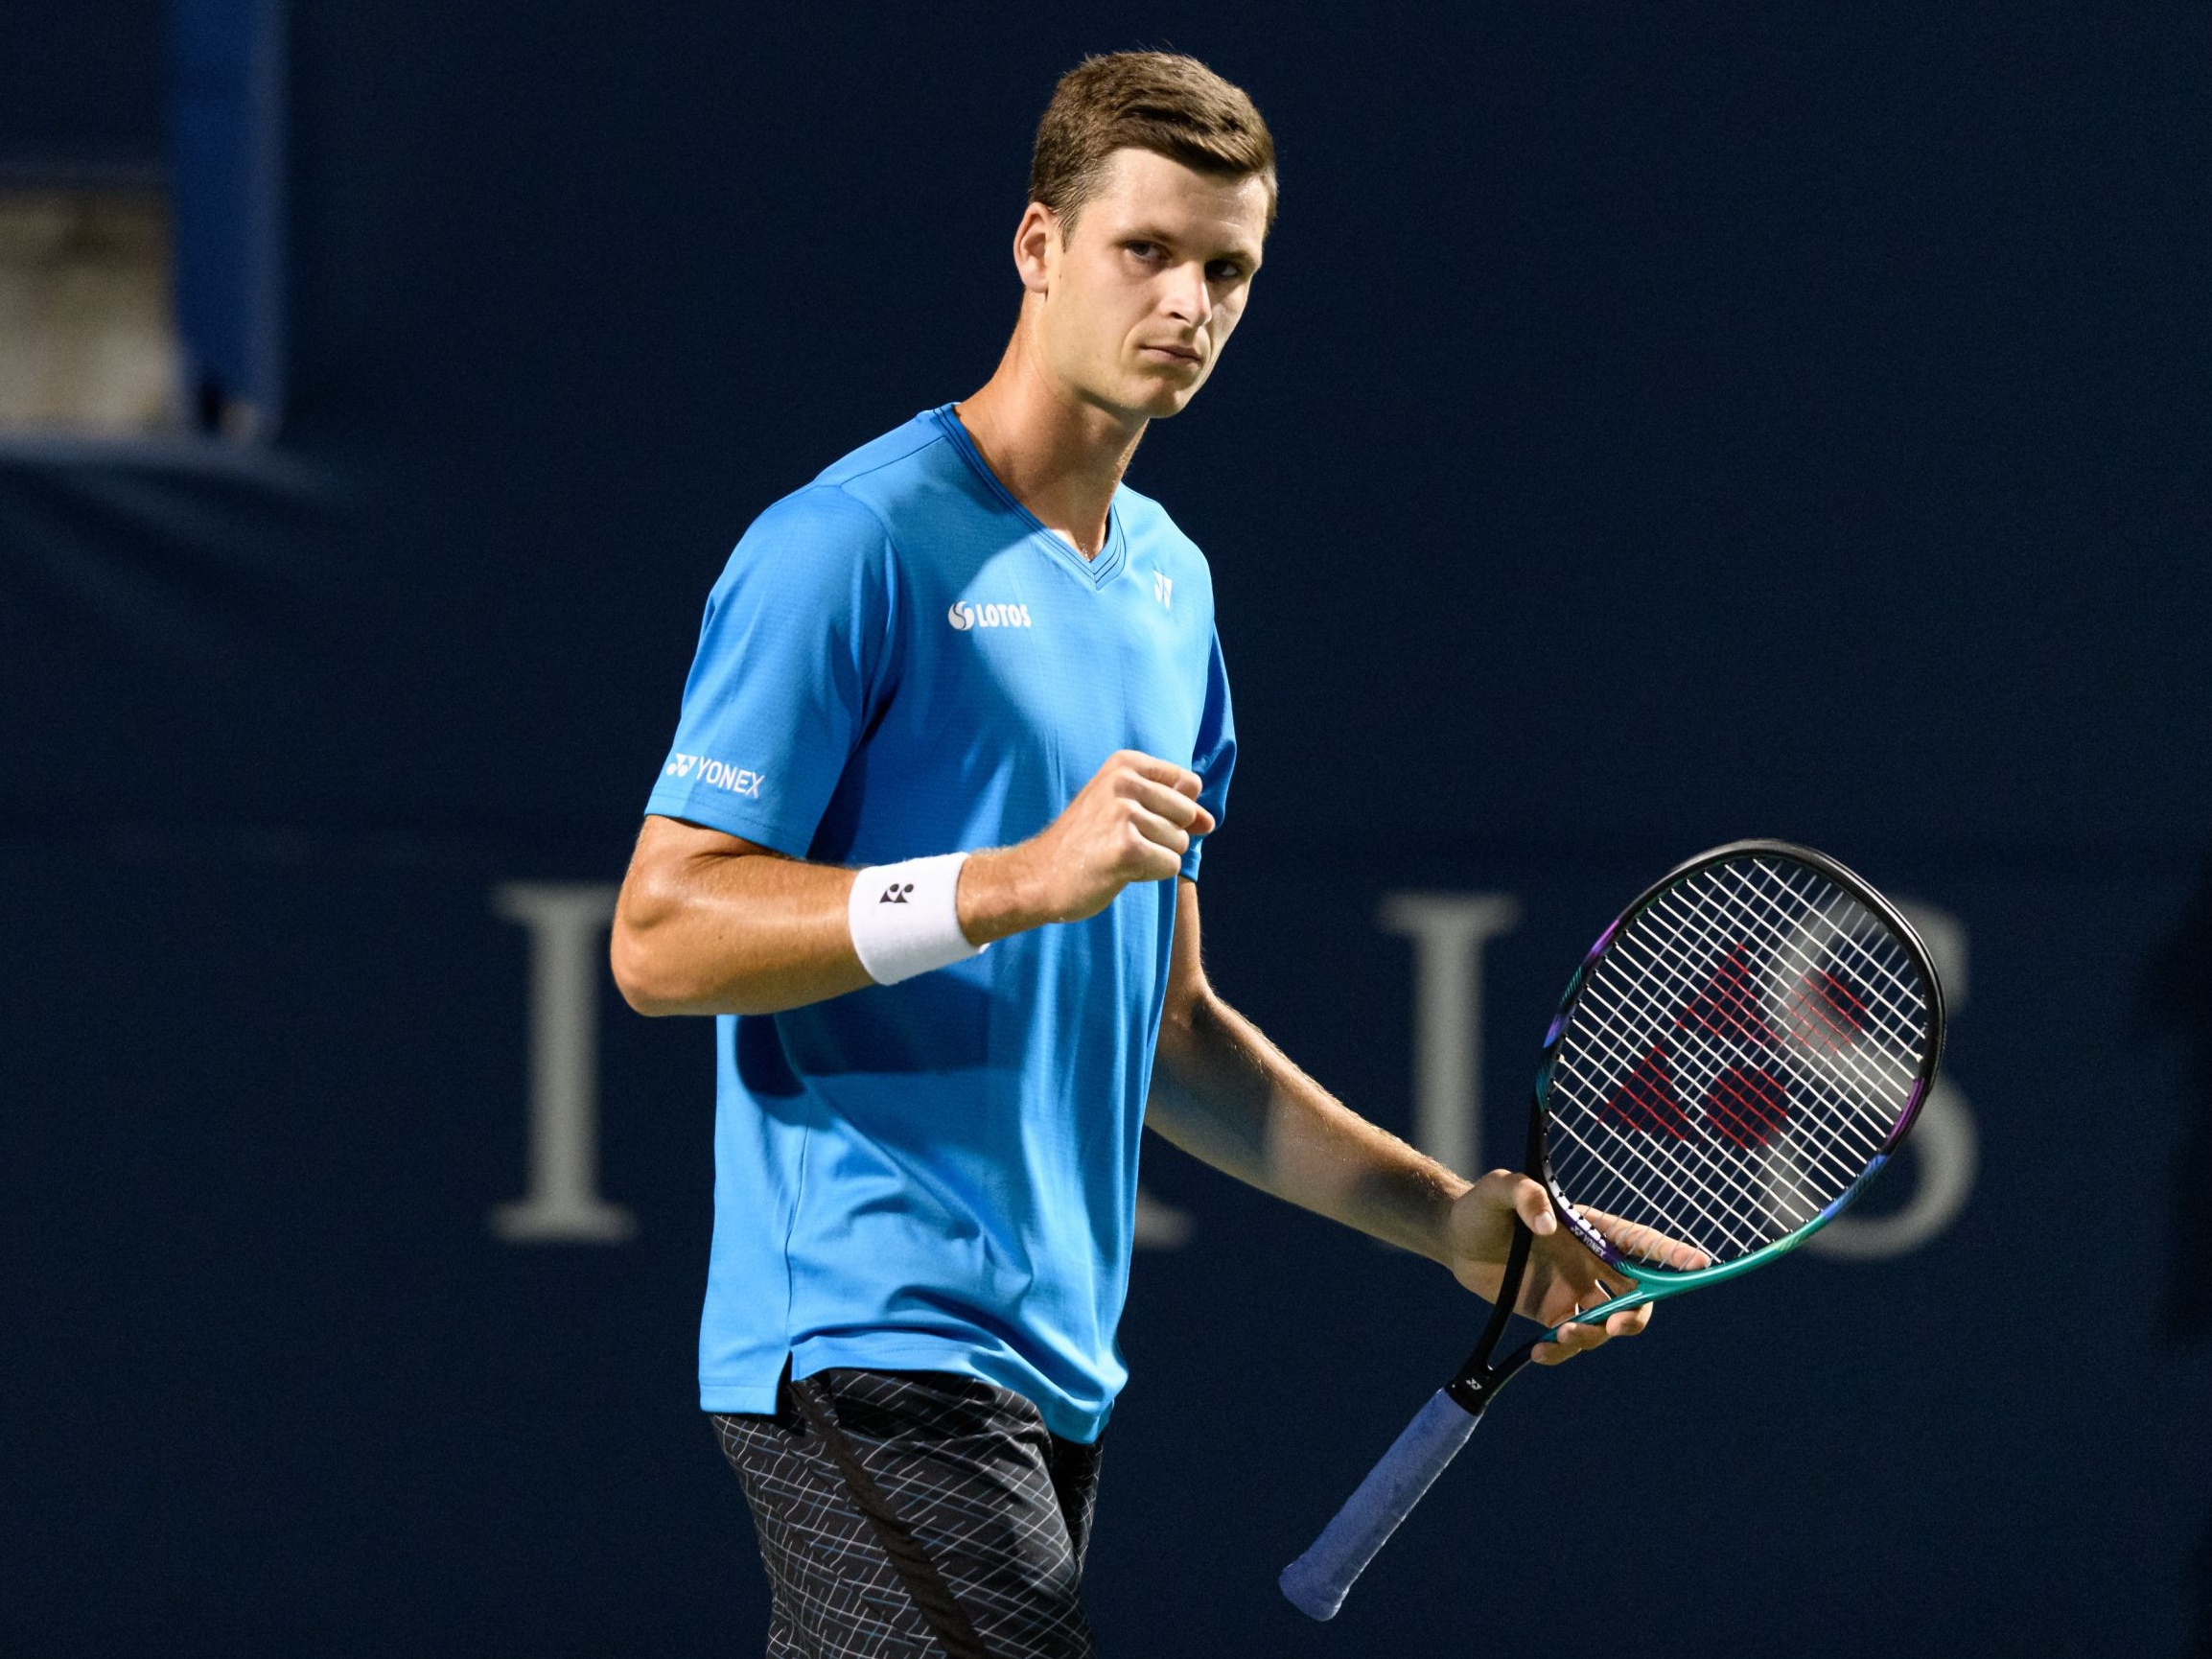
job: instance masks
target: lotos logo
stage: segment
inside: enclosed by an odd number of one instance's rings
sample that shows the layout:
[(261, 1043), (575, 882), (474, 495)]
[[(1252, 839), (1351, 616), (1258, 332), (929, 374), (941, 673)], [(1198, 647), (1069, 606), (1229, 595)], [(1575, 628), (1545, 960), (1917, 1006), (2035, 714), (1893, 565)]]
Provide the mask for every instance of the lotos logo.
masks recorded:
[(674, 753), (663, 770), (664, 776), (686, 779), (696, 769), (703, 783), (757, 800), (765, 782), (765, 775), (750, 769), (733, 767), (722, 761), (698, 756)]
[(991, 604), (978, 605), (958, 601), (949, 606), (947, 619), (951, 627), (958, 631), (967, 631), (973, 628), (1012, 627), (1028, 628), (1034, 626), (1026, 604)]

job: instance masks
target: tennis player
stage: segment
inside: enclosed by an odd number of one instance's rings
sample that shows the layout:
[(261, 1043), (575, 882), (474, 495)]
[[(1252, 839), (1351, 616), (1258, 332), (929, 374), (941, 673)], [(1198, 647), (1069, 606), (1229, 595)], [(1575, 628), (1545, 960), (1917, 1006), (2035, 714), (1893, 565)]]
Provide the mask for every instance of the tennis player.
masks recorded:
[[(1516, 1213), (1540, 1236), (1525, 1310), (1552, 1321), (1617, 1284), (1558, 1230), (1540, 1185), (1502, 1170), (1470, 1182), (1349, 1111), (1211, 989), (1200, 967), (1199, 854), (1222, 819), (1237, 744), (1206, 561), (1159, 505), (1121, 482), (1149, 422), (1183, 409), (1214, 370), (1248, 302), (1276, 202), (1273, 141), (1248, 97), (1188, 57), (1137, 52), (1089, 59), (1061, 80), (1042, 119), (1013, 255), (1023, 292), (1013, 336), (988, 385), (862, 447), (756, 520), (710, 595), (673, 746), (651, 796), (615, 924), (615, 974), (640, 1012), (719, 1016), (715, 1225), (700, 1350), (701, 1397), (750, 1503), (774, 1594), (770, 1654), (1083, 1655), (1093, 1648), (1079, 1592), (1104, 1429), (1126, 1374), (1114, 1337), (1128, 1284), (1142, 1128), (1264, 1190), (1437, 1261), (1476, 1294), (1496, 1294)], [(1545, 1363), (1642, 1328), (1649, 1309), (1562, 1329)]]

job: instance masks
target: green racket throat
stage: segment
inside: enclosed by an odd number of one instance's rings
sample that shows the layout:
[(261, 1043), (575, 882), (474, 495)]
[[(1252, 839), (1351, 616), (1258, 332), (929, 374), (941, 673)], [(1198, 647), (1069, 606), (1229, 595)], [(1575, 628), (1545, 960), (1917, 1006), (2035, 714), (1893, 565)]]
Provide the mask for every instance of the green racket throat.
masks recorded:
[(1636, 1288), (1581, 1312), (1544, 1332), (1537, 1342), (1554, 1341), (1565, 1323), (1587, 1324), (1601, 1323), (1615, 1313), (1655, 1303), (1686, 1292), (1725, 1281), (1766, 1263), (1797, 1248), (1818, 1228), (1816, 1225), (1765, 1247), (1751, 1255), (1701, 1269), (1688, 1270), (1647, 1269), (1622, 1263), (1611, 1264), (1618, 1273), (1636, 1281)]
[[(1534, 1236), (1517, 1217), (1515, 1241), (1501, 1288), (1501, 1297), (1481, 1344), (1444, 1391), (1478, 1417), (1488, 1402), (1531, 1359), (1536, 1345), (1556, 1341), (1565, 1324), (1601, 1324), (1615, 1313), (1629, 1311), (1739, 1276), (1796, 1250), (1849, 1205), (1888, 1161), (1887, 1154), (1876, 1157), (1849, 1187), (1805, 1226), (1743, 1256), (1698, 1269), (1668, 1269), (1637, 1264), (1609, 1248), (1599, 1255), (1609, 1269), (1633, 1281), (1633, 1288), (1547, 1328), (1502, 1363), (1494, 1367), (1488, 1362), (1509, 1319), (1504, 1304), (1517, 1296)], [(1554, 1207), (1568, 1235), (1588, 1246), (1587, 1225), (1564, 1219), (1565, 1204), (1553, 1189)]]
[[(1609, 1268), (1634, 1281), (1636, 1288), (1573, 1316), (1564, 1323), (1599, 1323), (1615, 1313), (1651, 1304), (1687, 1292), (1726, 1281), (1768, 1263), (1797, 1249), (1845, 1209), (1890, 1160), (1887, 1153), (1875, 1157), (1850, 1186), (1803, 1227), (1744, 1256), (1699, 1269), (1681, 1270), (1641, 1266), (1609, 1250), (1602, 1256)], [(1555, 1341), (1561, 1325), (1553, 1325), (1536, 1341)], [(1583, 1229), (1570, 1225), (1569, 1231), (1580, 1238)]]

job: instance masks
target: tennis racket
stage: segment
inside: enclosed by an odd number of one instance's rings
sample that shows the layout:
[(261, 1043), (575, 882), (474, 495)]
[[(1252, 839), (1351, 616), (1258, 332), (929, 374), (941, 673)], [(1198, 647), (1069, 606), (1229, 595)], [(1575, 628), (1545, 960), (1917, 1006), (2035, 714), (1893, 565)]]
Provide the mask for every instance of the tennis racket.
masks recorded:
[[(1779, 841), (1743, 841), (1700, 853), (1647, 889), (1599, 937), (1570, 983), (1543, 1046), (1528, 1133), (1525, 1173), (1546, 1184), (1559, 1222), (1630, 1288), (1573, 1317), (1583, 1323), (1734, 1277), (1783, 1256), (1848, 1206), (1903, 1141), (1933, 1081), (1944, 1039), (1943, 993), (1924, 945), (1893, 904), (1830, 857)], [(1316, 1621), (1335, 1616), (1354, 1581), (1469, 1437), (1490, 1402), (1555, 1326), (1494, 1365), (1528, 1264), (1533, 1236), (1518, 1220), (1498, 1299), (1474, 1354), (1418, 1414), (1309, 1550), (1280, 1575), (1286, 1598)]]

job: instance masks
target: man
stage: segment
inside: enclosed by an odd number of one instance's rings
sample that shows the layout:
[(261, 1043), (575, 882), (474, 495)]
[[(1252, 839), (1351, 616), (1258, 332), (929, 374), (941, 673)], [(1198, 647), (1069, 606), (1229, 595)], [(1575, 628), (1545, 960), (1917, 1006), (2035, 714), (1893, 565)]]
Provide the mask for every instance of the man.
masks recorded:
[[(1615, 1284), (1557, 1226), (1539, 1184), (1499, 1170), (1471, 1184), (1339, 1105), (1213, 993), (1200, 968), (1198, 876), (1202, 841), (1221, 822), (1236, 744), (1206, 562), (1157, 505), (1120, 482), (1149, 421), (1180, 411), (1209, 376), (1246, 305), (1276, 201), (1272, 140), (1248, 97), (1187, 57), (1130, 53), (1088, 60), (1062, 80), (1042, 121), (1013, 257), (1024, 291), (1013, 338), (987, 386), (867, 445), (762, 514), (711, 596), (679, 725), (624, 886), (612, 949), (619, 986), (640, 1012), (720, 1016), (715, 1237), (701, 1346), (701, 1393), (752, 1507), (774, 1591), (771, 1654), (1088, 1654), (1079, 1591), (1102, 1430), (1125, 1375), (1113, 1337), (1127, 1287), (1142, 1126), (1247, 1182), (1440, 1262), (1478, 1294), (1495, 1294), (1517, 1214), (1539, 1236), (1525, 1311), (1556, 1321)], [(1545, 1364), (1642, 1327), (1649, 1309), (1562, 1329)]]

